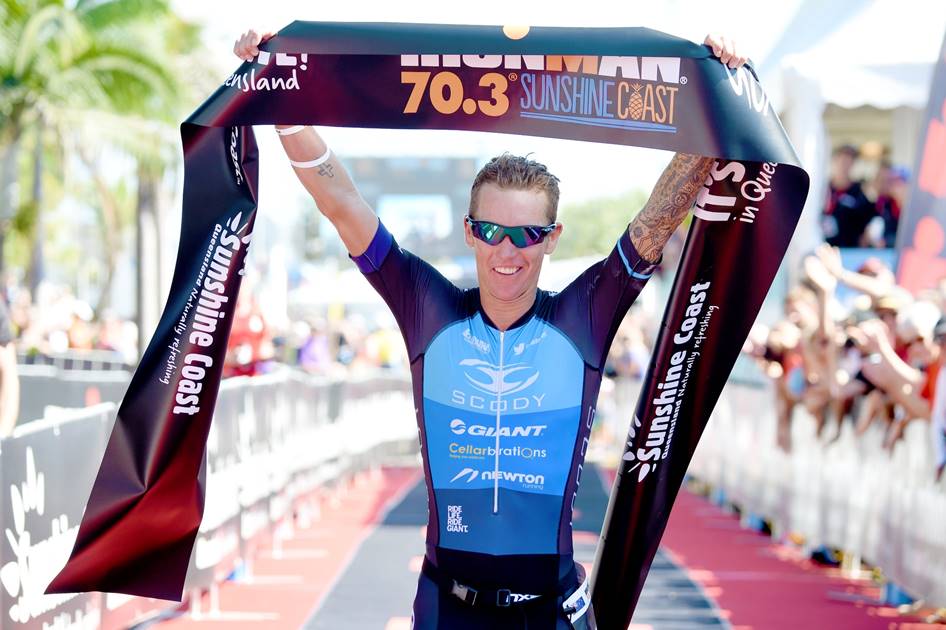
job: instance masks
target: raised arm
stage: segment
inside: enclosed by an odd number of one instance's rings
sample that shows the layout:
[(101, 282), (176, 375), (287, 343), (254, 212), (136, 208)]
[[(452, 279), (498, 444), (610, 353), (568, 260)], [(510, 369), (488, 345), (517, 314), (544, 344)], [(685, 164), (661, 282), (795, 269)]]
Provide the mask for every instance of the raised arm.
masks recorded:
[(685, 218), (712, 166), (714, 159), (693, 155), (677, 153), (663, 172), (644, 207), (634, 219), (628, 228), (632, 243), (642, 257), (651, 262), (657, 262), (665, 245), (675, 230)]
[[(663, 172), (643, 209), (635, 218), (629, 227), (631, 241), (641, 256), (648, 261), (657, 262), (667, 241), (687, 215), (714, 162), (713, 158), (677, 153)], [(704, 45), (709, 46), (716, 57), (731, 69), (735, 69), (747, 62), (747, 57), (738, 54), (733, 40), (712, 33), (705, 38)]]
[[(333, 224), (350, 254), (357, 256), (365, 252), (371, 242), (378, 225), (378, 218), (356, 189), (347, 171), (315, 129), (311, 127), (300, 128), (286, 125), (276, 125), (283, 146), (300, 181), (315, 201), (318, 208)], [(244, 60), (251, 60), (260, 53), (258, 44), (271, 37), (274, 33), (261, 33), (251, 30), (239, 37), (234, 46), (233, 53)]]

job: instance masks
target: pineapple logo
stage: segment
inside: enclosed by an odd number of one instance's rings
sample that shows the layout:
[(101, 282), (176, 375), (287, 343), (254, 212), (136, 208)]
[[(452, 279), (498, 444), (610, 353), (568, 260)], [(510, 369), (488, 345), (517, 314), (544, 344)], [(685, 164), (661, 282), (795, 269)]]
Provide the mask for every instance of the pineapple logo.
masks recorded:
[(642, 85), (638, 83), (634, 83), (629, 86), (635, 91), (629, 98), (628, 107), (628, 113), (633, 120), (640, 120), (643, 115), (643, 98), (640, 92)]

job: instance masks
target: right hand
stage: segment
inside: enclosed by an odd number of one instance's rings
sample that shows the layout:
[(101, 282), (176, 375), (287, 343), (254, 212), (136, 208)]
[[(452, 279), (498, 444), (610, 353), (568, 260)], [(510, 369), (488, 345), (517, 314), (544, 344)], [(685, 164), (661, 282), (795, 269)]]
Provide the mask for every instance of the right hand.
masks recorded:
[(816, 251), (816, 255), (824, 267), (833, 275), (839, 279), (843, 273), (844, 269), (840, 253), (838, 249), (827, 244), (822, 244)]
[(862, 345), (868, 354), (880, 354), (884, 348), (885, 345), (889, 345), (888, 333), (885, 325), (879, 320), (874, 319), (861, 322), (857, 328), (862, 336)]
[(838, 280), (833, 276), (817, 256), (809, 255), (803, 261), (803, 266), (805, 273), (819, 291), (823, 294), (828, 294), (834, 291)]
[(272, 32), (259, 33), (251, 28), (238, 38), (235, 42), (233, 49), (234, 54), (241, 59), (245, 61), (252, 61), (260, 52), (258, 45), (276, 35)]

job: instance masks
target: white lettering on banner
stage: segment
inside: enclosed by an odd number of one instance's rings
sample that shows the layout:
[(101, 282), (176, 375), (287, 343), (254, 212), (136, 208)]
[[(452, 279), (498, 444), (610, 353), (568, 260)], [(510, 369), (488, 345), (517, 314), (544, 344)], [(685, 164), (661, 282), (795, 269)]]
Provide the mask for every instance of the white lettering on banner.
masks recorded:
[(760, 84), (756, 82), (744, 66), (732, 71), (727, 71), (728, 81), (737, 97), (745, 95), (748, 106), (755, 111), (767, 117), (769, 100)]
[[(0, 567), (0, 581), (7, 595), (14, 600), (9, 609), (9, 618), (13, 623), (24, 624), (57, 608), (78, 595), (74, 593), (45, 595), (45, 590), (69, 556), (78, 532), (78, 526), (70, 527), (66, 513), (49, 517), (50, 537), (42, 539), (35, 528), (26, 528), (26, 517), (30, 512), (42, 517), (45, 513), (45, 474), (37, 472), (33, 450), (29, 446), (26, 450), (26, 478), (21, 484), (10, 484), (9, 489), (13, 520), (12, 527), (5, 527), (5, 539), (13, 558)], [(85, 625), (93, 615), (79, 615), (75, 620), (82, 627), (98, 627)]]
[(249, 72), (235, 73), (230, 75), (223, 83), (224, 87), (232, 87), (243, 92), (258, 91), (301, 90), (297, 70), (307, 71), (308, 54), (304, 53), (297, 55), (278, 53), (274, 55), (262, 50), (256, 60), (256, 65), (268, 66), (275, 56), (275, 67), (291, 67), (291, 76), (257, 76), (256, 67), (251, 67)]
[[(772, 189), (772, 180), (778, 166), (776, 162), (763, 162), (758, 174), (753, 179), (745, 180), (746, 168), (742, 163), (734, 161), (729, 162), (722, 168), (717, 160), (698, 194), (694, 210), (694, 216), (707, 221), (727, 221), (736, 219), (745, 223), (754, 223), (762, 202)], [(723, 181), (727, 178), (731, 178), (733, 183), (740, 184), (740, 195), (745, 202), (738, 216), (734, 215), (738, 197), (711, 193), (710, 189), (714, 183)], [(730, 210), (708, 210), (707, 207), (726, 208)]]
[(235, 125), (231, 130), (229, 148), (229, 154), (233, 165), (236, 182), (238, 186), (242, 186), (244, 179), (237, 149), (239, 142), (239, 128)]
[(677, 332), (672, 338), (673, 343), (680, 348), (671, 355), (663, 380), (656, 385), (656, 391), (652, 401), (654, 413), (643, 445), (635, 447), (634, 440), (643, 423), (636, 413), (628, 433), (628, 447), (623, 457), (623, 461), (635, 463), (627, 470), (628, 474), (639, 467), (638, 483), (655, 469), (658, 461), (666, 458), (669, 454), (677, 420), (692, 368), (697, 358), (713, 313), (718, 307), (710, 304), (701, 323), (698, 319), (703, 312), (711, 282), (691, 284), (689, 304)]
[[(196, 304), (187, 341), (201, 348), (209, 347), (214, 343), (218, 320), (226, 318), (227, 313), (225, 307), (229, 300), (225, 292), (233, 257), (244, 245), (248, 246), (251, 240), (251, 232), (247, 230), (250, 222), (240, 225), (242, 212), (231, 219), (225, 228), (217, 224), (207, 249), (193, 290), (175, 332), (183, 335), (185, 317)], [(176, 389), (174, 414), (195, 415), (200, 409), (202, 383), (208, 368), (213, 367), (213, 359), (210, 355), (191, 351), (184, 358), (184, 365)], [(170, 373), (167, 368), (162, 383), (170, 382)], [(175, 338), (172, 347), (179, 343), (179, 338)], [(242, 275), (244, 271), (241, 267), (237, 274)]]
[(680, 75), (680, 58), (672, 57), (568, 55), (549, 55), (493, 54), (489, 55), (427, 54), (401, 54), (401, 67), (459, 68), (463, 66), (484, 69), (503, 68), (509, 70), (567, 71), (616, 78), (634, 79), (678, 84), (682, 83)]
[(469, 529), (468, 525), (463, 524), (462, 517), (462, 506), (456, 505), (448, 505), (447, 508), (448, 512), (447, 517), (447, 531), (457, 533), (468, 533)]

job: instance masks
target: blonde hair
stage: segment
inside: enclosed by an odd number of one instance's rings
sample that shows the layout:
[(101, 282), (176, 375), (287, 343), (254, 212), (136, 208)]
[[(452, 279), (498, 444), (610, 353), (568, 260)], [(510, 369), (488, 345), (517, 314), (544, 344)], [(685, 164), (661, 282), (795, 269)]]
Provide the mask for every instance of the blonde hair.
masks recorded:
[(506, 152), (491, 159), (477, 174), (472, 185), (469, 212), (472, 218), (476, 208), (478, 191), (485, 184), (491, 183), (502, 189), (523, 190), (533, 190), (537, 192), (545, 192), (549, 202), (547, 214), (550, 223), (556, 222), (559, 197), (558, 178), (549, 172), (545, 165), (523, 156), (516, 156)]

